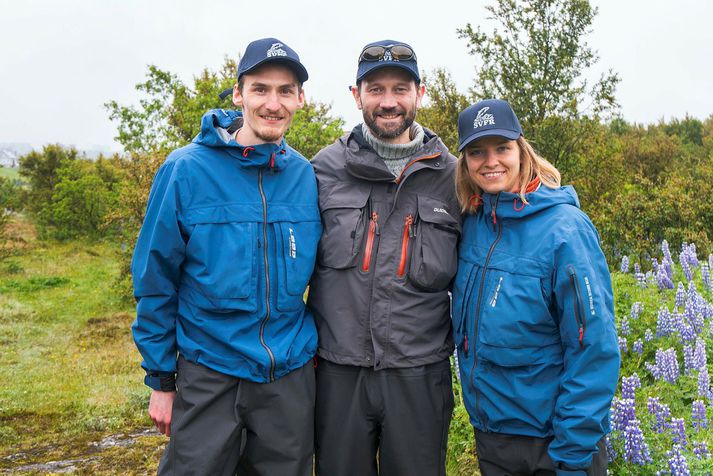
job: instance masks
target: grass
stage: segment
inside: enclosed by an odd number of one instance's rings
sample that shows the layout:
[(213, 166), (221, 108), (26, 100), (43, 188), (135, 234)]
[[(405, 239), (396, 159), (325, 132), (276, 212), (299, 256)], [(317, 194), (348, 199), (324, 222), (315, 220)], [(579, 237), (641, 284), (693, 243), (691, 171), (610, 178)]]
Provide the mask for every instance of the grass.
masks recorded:
[[(152, 427), (145, 413), (148, 393), (142, 383), (141, 361), (130, 337), (130, 325), (133, 318), (133, 307), (114, 298), (111, 287), (117, 272), (116, 247), (103, 243), (57, 243), (39, 242), (30, 236), (25, 239), (26, 245), (0, 264), (0, 377), (3, 384), (0, 388), (0, 470), (29, 468), (28, 473), (44, 473), (48, 470), (33, 470), (28, 465), (61, 459), (88, 459), (86, 463), (78, 463), (77, 471), (86, 474), (138, 474), (146, 472), (158, 462), (158, 457), (147, 460), (164, 442), (159, 436), (142, 436), (136, 444), (118, 451), (92, 445), (108, 435), (131, 433)], [(19, 229), (29, 226), (21, 221), (16, 224)]]
[(18, 168), (2, 167), (0, 167), (0, 177), (6, 177), (12, 179), (19, 179), (19, 175)]

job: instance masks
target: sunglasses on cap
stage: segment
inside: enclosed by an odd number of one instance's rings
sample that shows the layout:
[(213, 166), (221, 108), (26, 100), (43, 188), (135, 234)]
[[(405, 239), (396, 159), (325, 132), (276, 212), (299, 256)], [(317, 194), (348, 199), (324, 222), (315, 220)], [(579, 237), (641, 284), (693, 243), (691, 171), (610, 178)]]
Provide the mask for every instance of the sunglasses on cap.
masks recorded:
[(376, 45), (367, 47), (360, 53), (360, 61), (379, 61), (383, 60), (388, 61), (397, 61), (416, 60), (416, 56), (413, 50), (408, 46), (400, 44), (382, 46)]

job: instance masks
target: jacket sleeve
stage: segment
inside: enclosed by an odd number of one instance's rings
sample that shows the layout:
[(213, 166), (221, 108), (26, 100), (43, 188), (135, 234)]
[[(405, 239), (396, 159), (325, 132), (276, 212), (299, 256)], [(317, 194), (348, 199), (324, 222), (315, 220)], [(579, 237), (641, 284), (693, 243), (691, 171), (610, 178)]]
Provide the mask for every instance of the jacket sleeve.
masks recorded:
[(132, 327), (134, 340), (143, 358), (142, 366), (148, 373), (173, 374), (176, 369), (176, 319), (178, 302), (177, 291), (180, 279), (181, 267), (185, 253), (185, 242), (181, 233), (179, 221), (180, 200), (176, 161), (167, 161), (156, 174), (149, 197), (145, 218), (135, 248), (131, 268), (135, 296), (137, 303), (137, 315)]
[(549, 448), (549, 453), (555, 466), (571, 469), (585, 469), (591, 465), (592, 457), (597, 451), (597, 442), (609, 432), (609, 410), (617, 383), (620, 359), (616, 335), (611, 279), (605, 258), (601, 250), (596, 230), (585, 216), (580, 223), (566, 234), (555, 250), (555, 270), (553, 288), (555, 294), (557, 318), (562, 342), (564, 366), (559, 395), (557, 399), (553, 424), (554, 438)]

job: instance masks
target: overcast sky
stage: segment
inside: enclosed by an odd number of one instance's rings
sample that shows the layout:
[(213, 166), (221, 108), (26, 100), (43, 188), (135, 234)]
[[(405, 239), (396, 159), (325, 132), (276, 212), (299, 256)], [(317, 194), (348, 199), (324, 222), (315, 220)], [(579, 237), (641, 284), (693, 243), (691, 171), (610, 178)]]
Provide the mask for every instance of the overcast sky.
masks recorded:
[[(407, 0), (395, 2), (364, 0), (354, 2), (303, 0), (238, 1), (136, 0), (0, 0), (0, 142), (27, 142), (36, 146), (53, 141), (85, 148), (104, 146), (119, 149), (113, 141), (116, 130), (102, 104), (113, 98), (122, 104), (137, 103), (139, 96), (133, 86), (144, 79), (149, 63), (172, 72), (190, 85), (193, 76), (206, 67), (217, 71), (226, 56), (236, 57), (252, 39), (274, 36), (296, 49), (311, 76), (304, 88), (309, 98), (333, 104), (333, 113), (346, 119), (348, 128), (362, 119), (346, 86), (354, 82), (357, 55), (366, 42), (388, 38), (408, 42), (416, 49), (422, 73), (441, 65), (451, 73), (461, 91), (467, 90), (475, 73), (475, 59), (467, 54), (465, 41), (457, 38), (456, 29), (469, 22), (476, 26), (486, 21), (485, 0)], [(713, 2), (709, 0), (592, 0), (600, 10), (587, 41), (601, 56), (592, 77), (611, 67), (622, 79), (617, 94), (625, 120), (646, 123), (688, 115), (703, 119), (713, 113)]]

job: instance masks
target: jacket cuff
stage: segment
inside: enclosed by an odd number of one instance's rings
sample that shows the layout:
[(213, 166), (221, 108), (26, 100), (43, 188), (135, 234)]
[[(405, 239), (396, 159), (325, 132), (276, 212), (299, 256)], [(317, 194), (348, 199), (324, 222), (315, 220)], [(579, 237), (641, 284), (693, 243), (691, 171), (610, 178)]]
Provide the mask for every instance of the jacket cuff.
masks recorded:
[(146, 385), (154, 390), (165, 392), (169, 392), (176, 391), (176, 383), (175, 374), (146, 373), (148, 374), (144, 377), (144, 382)]

